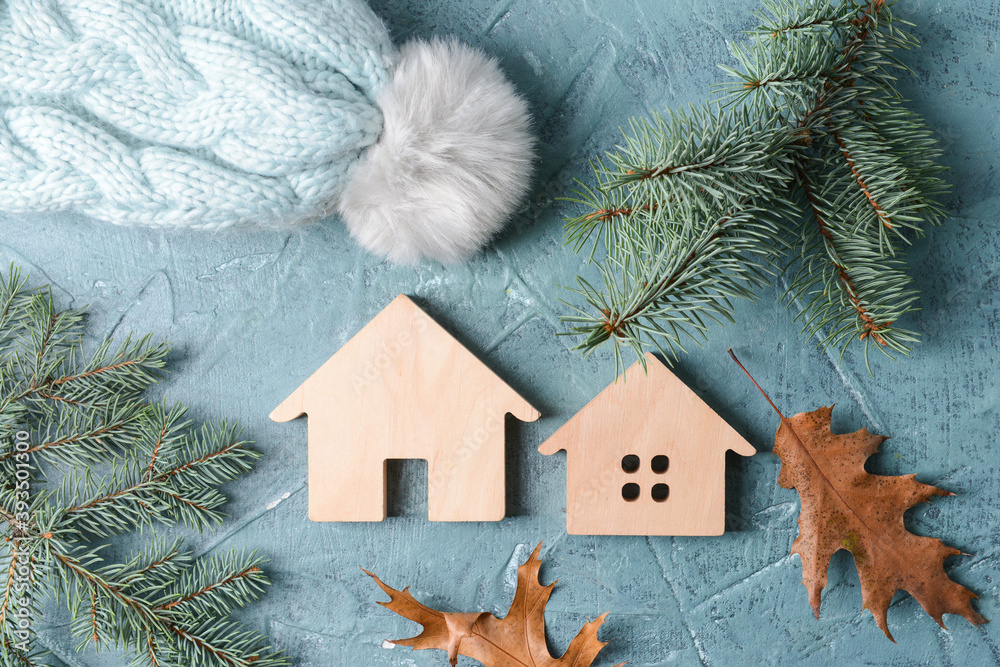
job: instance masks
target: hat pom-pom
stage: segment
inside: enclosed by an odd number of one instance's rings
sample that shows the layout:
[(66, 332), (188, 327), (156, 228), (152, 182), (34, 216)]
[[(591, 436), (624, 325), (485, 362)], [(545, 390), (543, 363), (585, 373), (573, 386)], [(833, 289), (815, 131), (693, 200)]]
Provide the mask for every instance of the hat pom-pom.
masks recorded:
[(496, 61), (477, 50), (453, 40), (413, 41), (401, 48), (391, 81), (378, 93), (377, 102), (384, 116), (384, 127), (378, 142), (370, 147), (354, 169), (338, 208), (352, 235), (361, 245), (397, 263), (414, 263), (426, 257), (450, 264), (467, 258), (489, 241), (512, 215), (527, 192), (531, 176), (534, 141), (527, 105), (501, 72)]

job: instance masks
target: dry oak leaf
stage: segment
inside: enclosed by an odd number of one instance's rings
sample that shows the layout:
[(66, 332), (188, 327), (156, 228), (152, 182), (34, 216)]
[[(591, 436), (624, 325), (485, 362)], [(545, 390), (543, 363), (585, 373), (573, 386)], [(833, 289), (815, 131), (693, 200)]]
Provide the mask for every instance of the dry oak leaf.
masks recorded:
[(853, 554), (861, 583), (863, 608), (871, 611), (880, 629), (895, 642), (887, 626), (887, 610), (897, 590), (908, 591), (943, 629), (943, 613), (959, 614), (977, 626), (987, 622), (970, 604), (978, 596), (949, 578), (944, 570), (945, 559), (963, 553), (934, 538), (919, 536), (906, 530), (903, 517), (908, 509), (933, 497), (955, 494), (915, 481), (915, 475), (885, 476), (868, 474), (863, 466), (888, 437), (870, 433), (866, 428), (850, 434), (836, 435), (831, 430), (832, 406), (786, 418), (736, 358), (732, 356), (781, 418), (773, 450), (783, 462), (777, 482), (784, 488), (797, 490), (801, 500), (799, 533), (790, 552), (801, 557), (804, 584), (815, 616), (819, 617), (821, 593), (827, 582), (827, 572), (832, 555), (843, 548)]
[(827, 571), (832, 554), (844, 548), (854, 555), (862, 590), (863, 608), (869, 609), (883, 632), (893, 640), (887, 626), (887, 612), (896, 590), (908, 591), (943, 628), (943, 613), (960, 614), (976, 625), (987, 622), (970, 604), (978, 596), (949, 578), (942, 567), (946, 559), (962, 552), (943, 544), (941, 540), (913, 534), (905, 529), (903, 515), (908, 509), (935, 496), (948, 496), (953, 494), (915, 480), (915, 475), (883, 476), (866, 473), (864, 463), (887, 438), (862, 429), (852, 434), (836, 435), (831, 432), (831, 406), (783, 419), (776, 434), (774, 451), (783, 462), (777, 483), (784, 488), (798, 490), (801, 500), (798, 535), (791, 550), (802, 560), (803, 578), (815, 616), (819, 616), (821, 593), (827, 582)]
[(390, 597), (390, 601), (378, 603), (394, 612), (423, 626), (422, 632), (416, 637), (391, 642), (416, 649), (440, 649), (447, 650), (450, 664), (456, 666), (458, 654), (470, 657), (489, 667), (589, 667), (607, 642), (597, 640), (597, 633), (607, 614), (602, 615), (582, 628), (561, 658), (553, 658), (548, 650), (545, 637), (544, 610), (556, 582), (542, 587), (538, 575), (541, 561), (538, 557), (541, 547), (540, 543), (526, 562), (518, 568), (518, 581), (514, 599), (507, 615), (501, 620), (487, 612), (471, 613), (442, 612), (428, 607), (415, 600), (407, 588), (401, 591), (389, 587), (373, 574), (363, 569)]

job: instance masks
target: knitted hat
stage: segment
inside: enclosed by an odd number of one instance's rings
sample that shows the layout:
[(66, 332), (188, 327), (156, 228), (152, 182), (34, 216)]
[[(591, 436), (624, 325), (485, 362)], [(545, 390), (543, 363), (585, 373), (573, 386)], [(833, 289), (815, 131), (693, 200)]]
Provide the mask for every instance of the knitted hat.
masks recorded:
[(76, 210), (113, 223), (215, 229), (244, 224), (281, 227), (339, 212), (360, 244), (395, 261), (412, 262), (424, 257), (454, 262), (474, 252), (500, 228), (526, 193), (533, 148), (526, 105), (490, 58), (454, 41), (414, 42), (394, 51), (385, 27), (362, 0), (6, 0), (0, 7), (0, 207), (9, 211)]

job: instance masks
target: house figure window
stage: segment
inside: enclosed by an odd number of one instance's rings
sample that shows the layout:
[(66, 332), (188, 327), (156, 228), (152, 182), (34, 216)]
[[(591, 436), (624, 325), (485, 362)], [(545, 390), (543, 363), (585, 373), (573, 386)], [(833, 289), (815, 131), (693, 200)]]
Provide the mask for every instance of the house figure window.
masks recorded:
[(567, 450), (567, 533), (577, 535), (721, 535), (725, 529), (725, 475), (727, 450), (746, 456), (756, 453), (752, 446), (680, 380), (654, 354), (648, 354), (579, 411), (538, 448), (544, 455)]
[[(628, 454), (621, 459), (621, 470), (629, 475), (636, 474), (641, 468), (641, 458), (634, 454)], [(640, 485), (630, 481), (623, 485), (621, 491), (622, 498), (626, 501), (633, 502), (641, 496), (642, 490)], [(660, 475), (665, 473), (669, 466), (669, 457), (665, 455), (655, 455), (650, 462), (650, 467), (653, 473)], [(657, 502), (663, 502), (669, 497), (669, 487), (666, 483), (653, 483), (651, 490), (651, 498)]]

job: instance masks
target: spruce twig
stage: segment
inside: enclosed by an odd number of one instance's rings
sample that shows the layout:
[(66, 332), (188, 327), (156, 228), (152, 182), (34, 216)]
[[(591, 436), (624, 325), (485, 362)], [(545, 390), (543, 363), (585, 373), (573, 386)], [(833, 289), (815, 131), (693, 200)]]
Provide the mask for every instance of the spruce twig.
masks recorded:
[(83, 311), (58, 311), (48, 290), (31, 290), (14, 267), (0, 282), (0, 471), (5, 481), (0, 487), (0, 637), (0, 665), (46, 666), (45, 652), (37, 648), (31, 629), (39, 620), (40, 602), (48, 596), (66, 605), (72, 615), (71, 630), (83, 647), (124, 649), (134, 657), (133, 664), (163, 667), (277, 667), (290, 661), (269, 647), (265, 636), (229, 619), (232, 612), (256, 600), (268, 585), (259, 556), (234, 553), (196, 559), (177, 541), (152, 540), (136, 554), (121, 562), (108, 561), (104, 540), (146, 526), (180, 523), (199, 529), (220, 523), (225, 499), (218, 487), (249, 472), (258, 457), (236, 428), (220, 422), (194, 430), (183, 406), (143, 403), (142, 394), (161, 375), (169, 348), (145, 338), (127, 339), (113, 350), (111, 341), (104, 341), (89, 359), (79, 363), (84, 317)]
[(905, 69), (894, 53), (917, 44), (885, 0), (845, 1), (768, 0), (747, 42), (733, 48), (738, 67), (722, 67), (734, 80), (722, 87), (723, 103), (632, 122), (621, 148), (594, 163), (595, 185), (581, 185), (573, 200), (589, 210), (567, 222), (567, 242), (598, 263), (603, 284), (595, 286), (581, 278), (575, 291), (587, 305), (564, 317), (585, 353), (610, 340), (620, 371), (623, 348), (630, 348), (640, 357), (648, 347), (675, 358), (686, 341), (701, 342), (711, 321), (732, 321), (732, 298), (751, 298), (778, 273), (788, 271), (792, 281), (785, 299), (805, 304), (797, 319), (820, 346), (846, 349), (855, 340), (864, 345), (866, 363), (869, 349), (906, 354), (918, 336), (896, 324), (917, 307), (917, 295), (906, 272), (901, 248), (944, 215), (934, 198), (948, 189), (940, 178), (939, 151), (922, 121), (903, 107), (894, 88), (896, 72)]

